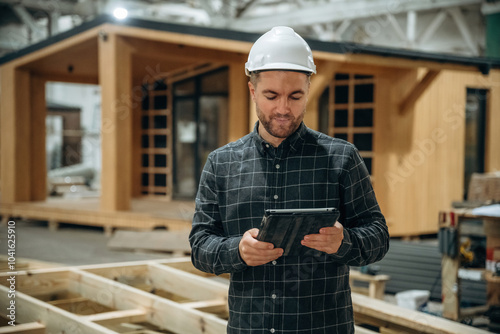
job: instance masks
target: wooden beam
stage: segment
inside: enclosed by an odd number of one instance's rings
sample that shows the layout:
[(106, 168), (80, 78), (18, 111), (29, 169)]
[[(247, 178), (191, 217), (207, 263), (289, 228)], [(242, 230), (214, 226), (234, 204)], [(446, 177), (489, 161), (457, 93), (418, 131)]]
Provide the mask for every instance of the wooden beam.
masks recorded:
[(21, 324), (17, 324), (14, 326), (6, 326), (0, 327), (0, 334), (44, 334), (46, 333), (46, 329), (44, 325), (40, 323), (36, 322), (30, 322), (32, 323)]
[(199, 46), (192, 46), (181, 44), (176, 44), (150, 40), (139, 38), (125, 38), (128, 44), (133, 48), (133, 52), (149, 58), (158, 59), (163, 61), (168, 60), (180, 60), (184, 62), (228, 62), (241, 63), (246, 61), (246, 55), (225, 51), (206, 48)]
[(17, 69), (13, 66), (2, 66), (0, 74), (1, 79), (0, 124), (1, 128), (0, 149), (2, 157), (1, 162), (1, 177), (2, 203), (13, 203), (23, 201), (29, 201), (31, 198), (31, 175), (30, 171), (31, 163), (31, 128), (32, 124), (31, 115), (30, 73), (26, 71)]
[(154, 286), (183, 297), (194, 300), (201, 300), (216, 299), (227, 300), (228, 292), (228, 287), (220, 284), (220, 283), (209, 280), (203, 277), (191, 274), (178, 269), (163, 265), (152, 263), (148, 265), (149, 271), (149, 278)]
[[(99, 325), (86, 320), (77, 315), (71, 313), (27, 295), (16, 290), (15, 303), (16, 310), (15, 317), (16, 322), (23, 323), (39, 322), (45, 326), (47, 333), (70, 333), (93, 334), (115, 334), (117, 333)], [(8, 298), (8, 288), (0, 285), (0, 307), (4, 310), (9, 306), (12, 299)]]
[(443, 313), (443, 317), (458, 321), (460, 316), (460, 294), (458, 290), (458, 273), (460, 264), (460, 260), (457, 258), (453, 258), (443, 254), (441, 265), (442, 285), (442, 295)]
[(101, 86), (102, 102), (101, 120), (102, 124), (101, 132), (102, 144), (101, 208), (106, 211), (129, 210), (132, 192), (132, 160), (132, 86), (131, 49), (122, 38), (114, 34), (108, 34), (100, 37), (98, 46), (99, 68), (99, 82)]
[(352, 293), (352, 299), (354, 311), (354, 316), (356, 321), (367, 322), (377, 326), (381, 326), (403, 331), (407, 333), (431, 333), (454, 334), (462, 334), (486, 333), (488, 332), (452, 321), (427, 314), (421, 312), (403, 308), (392, 304), (355, 293)]
[[(68, 290), (68, 270), (60, 270), (42, 269), (40, 270), (33, 270), (22, 272), (18, 272), (19, 275), (16, 278), (16, 290), (27, 294), (31, 296), (36, 296), (42, 294), (56, 294)], [(7, 278), (10, 276), (7, 271), (6, 273), (0, 273), (0, 278)]]
[(87, 320), (99, 324), (103, 326), (110, 326), (121, 323), (132, 323), (147, 322), (147, 311), (142, 309), (131, 309), (127, 310), (123, 310), (109, 312), (99, 313), (83, 317)]
[(399, 114), (404, 115), (414, 104), (431, 84), (436, 78), (440, 72), (439, 70), (428, 70), (424, 77), (418, 82), (417, 82), (409, 92), (402, 100), (399, 105)]
[(36, 73), (38, 77), (46, 81), (62, 82), (73, 83), (89, 84), (98, 85), (99, 83), (98, 78), (94, 76), (79, 76), (62, 74), (46, 73), (38, 73), (40, 72)]
[(249, 126), (248, 122), (249, 118), (249, 102), (248, 79), (244, 71), (244, 62), (232, 63), (229, 67), (229, 95), (228, 118), (227, 124), (228, 130), (228, 135), (227, 142), (232, 142), (247, 134)]

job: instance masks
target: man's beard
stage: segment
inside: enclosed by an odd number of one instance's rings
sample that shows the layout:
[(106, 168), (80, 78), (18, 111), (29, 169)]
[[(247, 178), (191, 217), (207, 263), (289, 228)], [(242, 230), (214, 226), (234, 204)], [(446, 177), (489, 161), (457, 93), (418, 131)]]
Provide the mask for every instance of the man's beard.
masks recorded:
[[(296, 131), (300, 125), (303, 119), (305, 113), (305, 109), (297, 118), (290, 114), (284, 116), (280, 116), (274, 115), (268, 118), (262, 113), (258, 106), (256, 106), (257, 115), (260, 123), (265, 129), (268, 133), (274, 137), (283, 139), (288, 137)], [(280, 118), (292, 121), (288, 124), (277, 124), (272, 120)]]

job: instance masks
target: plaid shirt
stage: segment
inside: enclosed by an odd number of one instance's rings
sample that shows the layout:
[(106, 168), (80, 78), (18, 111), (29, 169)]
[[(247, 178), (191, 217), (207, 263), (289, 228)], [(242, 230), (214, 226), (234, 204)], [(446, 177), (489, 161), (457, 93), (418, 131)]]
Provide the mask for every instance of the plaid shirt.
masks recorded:
[[(389, 236), (386, 224), (375, 197), (367, 170), (356, 148), (349, 143), (309, 129), (302, 123), (298, 130), (286, 139), (276, 148), (265, 142), (258, 133), (258, 122), (252, 133), (211, 153), (204, 167), (196, 200), (196, 208), (190, 237), (193, 264), (202, 271), (218, 274), (230, 272), (228, 333), (354, 333), (353, 313), (349, 280), (349, 265), (365, 265), (382, 259), (389, 247)], [(267, 264), (254, 267), (247, 266), (241, 259), (238, 246), (244, 232), (260, 226), (265, 209), (317, 208), (336, 207), (340, 212), (339, 222), (344, 226), (344, 239), (338, 252), (331, 255), (310, 249), (301, 257), (284, 256)]]

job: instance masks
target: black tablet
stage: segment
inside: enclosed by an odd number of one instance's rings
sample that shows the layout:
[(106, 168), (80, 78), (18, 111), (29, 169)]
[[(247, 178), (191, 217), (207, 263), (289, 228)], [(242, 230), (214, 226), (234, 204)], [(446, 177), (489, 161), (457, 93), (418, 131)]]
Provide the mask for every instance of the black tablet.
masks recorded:
[(306, 234), (317, 234), (321, 228), (333, 226), (339, 217), (339, 211), (335, 208), (308, 208), (304, 209), (274, 209), (266, 210), (260, 228), (257, 240), (273, 243), (276, 248), (283, 248), (285, 256), (298, 256), (309, 248), (302, 246), (301, 242)]

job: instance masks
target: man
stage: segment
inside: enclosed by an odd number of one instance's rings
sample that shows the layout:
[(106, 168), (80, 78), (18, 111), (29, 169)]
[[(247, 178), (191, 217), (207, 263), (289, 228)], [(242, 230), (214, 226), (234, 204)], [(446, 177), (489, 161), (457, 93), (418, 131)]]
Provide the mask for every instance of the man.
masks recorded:
[[(228, 333), (354, 333), (353, 314), (349, 283), (349, 265), (365, 265), (382, 259), (388, 249), (389, 237), (386, 223), (377, 203), (366, 167), (354, 146), (344, 141), (330, 137), (307, 128), (303, 122), (309, 89), (310, 75), (316, 71), (310, 48), (302, 38), (289, 27), (275, 27), (257, 40), (250, 51), (245, 73), (250, 76), (249, 88), (251, 97), (255, 103), (258, 119), (253, 132), (238, 140), (214, 151), (209, 155), (201, 177), (190, 239), (193, 264), (202, 271), (218, 274), (230, 273)], [(282, 256), (284, 250), (256, 239), (265, 209), (323, 208), (334, 207), (340, 210), (340, 220), (314, 234), (305, 236), (301, 243), (306, 251), (300, 256)]]

